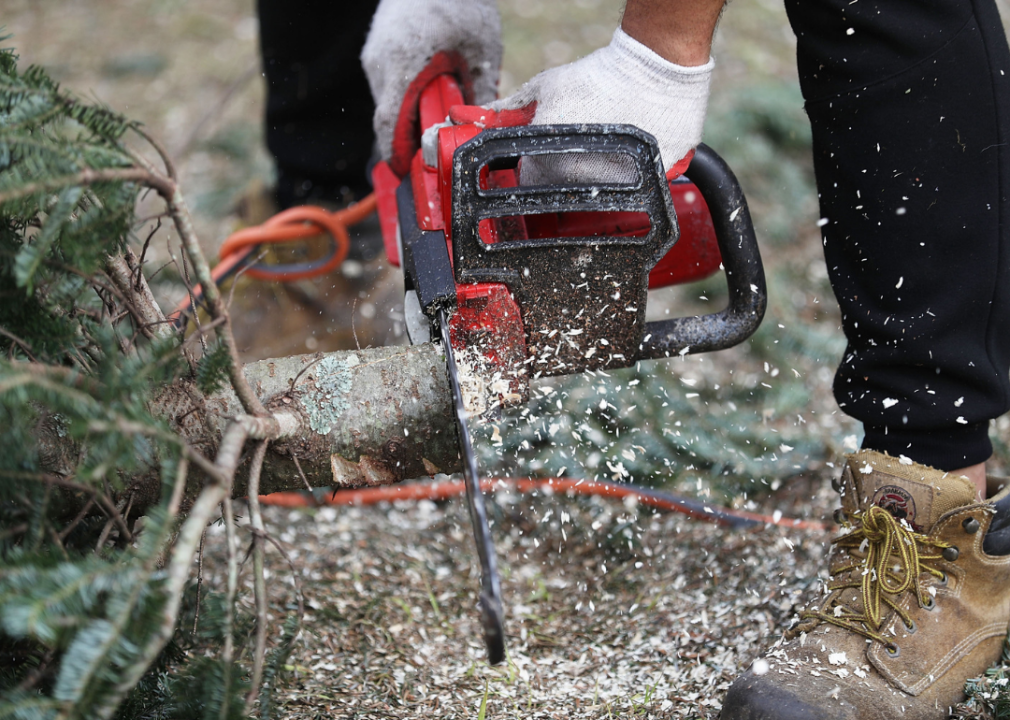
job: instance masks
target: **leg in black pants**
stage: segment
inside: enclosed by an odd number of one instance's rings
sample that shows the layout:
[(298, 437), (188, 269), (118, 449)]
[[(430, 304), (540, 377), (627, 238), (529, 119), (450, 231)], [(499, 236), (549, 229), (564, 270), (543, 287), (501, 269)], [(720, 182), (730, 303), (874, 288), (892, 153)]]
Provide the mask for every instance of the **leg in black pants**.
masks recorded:
[(997, 10), (991, 0), (787, 0), (787, 9), (797, 37), (800, 81), (813, 130), (815, 167), (820, 195), (825, 255), (849, 344), (834, 385), (841, 409), (865, 424), (864, 446), (949, 471), (983, 462), (990, 456), (989, 421), (1010, 409), (1010, 273), (1010, 54)]
[(374, 142), (372, 129), (373, 101), (359, 57), (378, 0), (342, 4), (331, 0), (258, 0), (261, 46), (267, 83), (266, 134), (268, 147), (276, 161), (278, 174), (277, 201), (281, 209), (312, 200), (342, 202), (363, 197), (371, 190), (366, 170)]

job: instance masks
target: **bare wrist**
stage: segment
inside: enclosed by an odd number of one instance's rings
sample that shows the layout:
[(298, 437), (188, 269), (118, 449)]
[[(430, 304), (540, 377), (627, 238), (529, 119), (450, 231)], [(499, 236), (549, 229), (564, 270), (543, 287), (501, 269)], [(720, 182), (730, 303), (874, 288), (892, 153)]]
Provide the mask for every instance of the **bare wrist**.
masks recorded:
[(697, 0), (693, 2), (683, 2), (676, 0), (629, 0), (620, 25), (624, 32), (670, 62), (687, 67), (703, 65), (710, 61), (712, 37), (724, 4), (723, 0)]

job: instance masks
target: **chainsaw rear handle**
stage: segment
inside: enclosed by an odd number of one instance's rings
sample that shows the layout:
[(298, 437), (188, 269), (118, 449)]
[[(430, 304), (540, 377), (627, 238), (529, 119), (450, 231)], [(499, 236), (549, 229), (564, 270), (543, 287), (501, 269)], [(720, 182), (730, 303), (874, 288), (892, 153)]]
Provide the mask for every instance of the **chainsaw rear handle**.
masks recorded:
[(736, 345), (750, 337), (761, 323), (767, 306), (767, 293), (763, 267), (746, 199), (732, 170), (710, 147), (700, 143), (686, 175), (696, 186), (709, 207), (727, 279), (729, 304), (723, 311), (708, 315), (649, 322), (637, 359), (648, 359), (721, 350)]

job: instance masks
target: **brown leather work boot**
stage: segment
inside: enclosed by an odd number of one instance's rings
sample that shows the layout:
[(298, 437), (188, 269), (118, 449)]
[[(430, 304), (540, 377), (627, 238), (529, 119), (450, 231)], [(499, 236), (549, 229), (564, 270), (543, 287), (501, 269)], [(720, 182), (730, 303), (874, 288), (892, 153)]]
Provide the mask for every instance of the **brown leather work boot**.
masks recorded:
[(977, 676), (999, 659), (1010, 620), (1010, 487), (986, 502), (976, 502), (974, 485), (964, 478), (875, 452), (863, 451), (849, 457), (838, 488), (842, 496), (843, 534), (834, 540), (825, 595), (800, 615), (800, 621), (785, 637), (731, 686), (722, 710), (721, 720), (863, 720), (947, 718), (950, 707), (963, 700), (965, 679)]

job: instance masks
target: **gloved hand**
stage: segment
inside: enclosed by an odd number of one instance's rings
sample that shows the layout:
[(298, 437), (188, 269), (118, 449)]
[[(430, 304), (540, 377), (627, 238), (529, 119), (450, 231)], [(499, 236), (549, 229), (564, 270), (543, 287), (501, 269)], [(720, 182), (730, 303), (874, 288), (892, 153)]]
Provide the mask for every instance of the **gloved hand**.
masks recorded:
[[(466, 103), (486, 104), (495, 99), (502, 55), (500, 18), (495, 0), (380, 0), (361, 57), (376, 105), (374, 125), (378, 147), (383, 159), (389, 161), (395, 154), (409, 162), (412, 148), (394, 148), (394, 142), (410, 143), (412, 117), (400, 118), (405, 97), (414, 90), (418, 92), (437, 72), (454, 71), (463, 85)], [(408, 111), (416, 109), (416, 99), (407, 103)], [(400, 176), (406, 172), (406, 167), (393, 167)], [(430, 64), (440, 52), (434, 67)]]
[[(656, 137), (666, 170), (685, 170), (690, 158), (689, 154), (700, 142), (708, 98), (713, 60), (702, 66), (686, 67), (672, 63), (617, 28), (609, 45), (577, 61), (539, 73), (511, 96), (491, 104), (491, 110), (507, 116), (523, 109), (528, 114), (533, 111), (532, 124), (623, 123), (638, 126)], [(581, 181), (627, 181), (634, 178), (626, 157), (596, 154), (524, 158), (521, 169), (521, 181), (523, 185)]]

